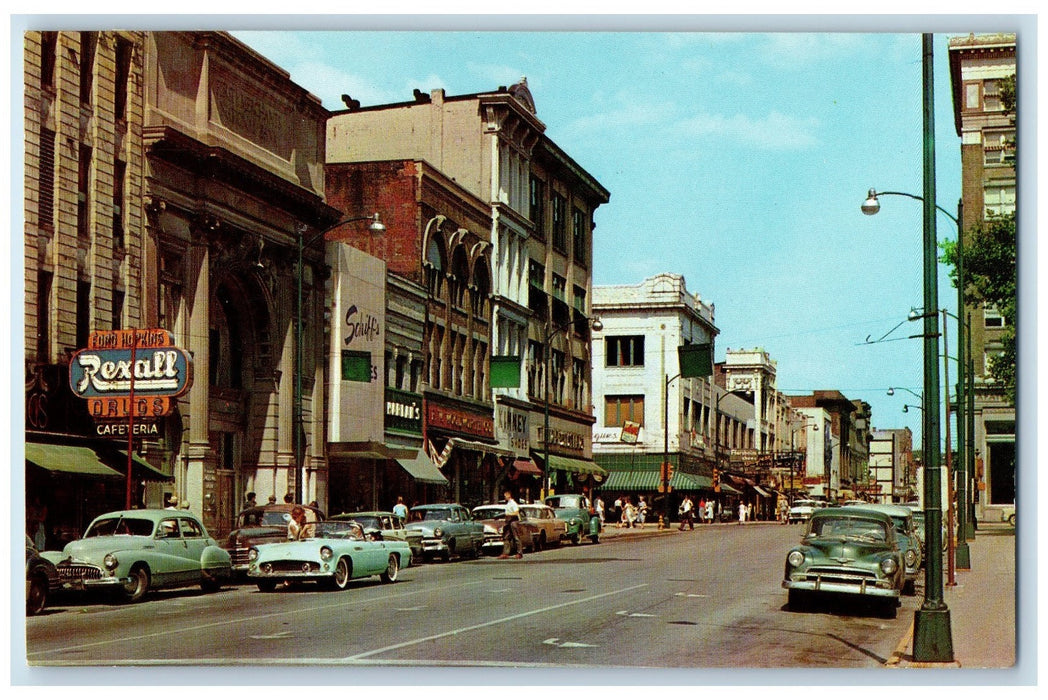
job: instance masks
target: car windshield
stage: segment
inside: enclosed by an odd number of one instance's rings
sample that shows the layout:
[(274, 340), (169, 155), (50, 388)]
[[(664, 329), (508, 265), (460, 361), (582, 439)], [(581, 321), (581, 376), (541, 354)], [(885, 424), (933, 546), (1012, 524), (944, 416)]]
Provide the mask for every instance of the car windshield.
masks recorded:
[(426, 509), (413, 512), (418, 516), (420, 516), (419, 519), (426, 521), (432, 521), (449, 520), (452, 514), (450, 509)]
[(814, 501), (804, 500), (795, 500), (793, 506), (794, 508), (803, 507), (813, 508), (816, 505)]
[(358, 523), (353, 521), (325, 521), (316, 523), (314, 537), (318, 538), (341, 539), (361, 540), (365, 539), (363, 531)]
[(85, 538), (115, 535), (125, 535), (152, 536), (154, 529), (154, 521), (138, 518), (106, 517), (98, 520), (93, 523), (85, 534)]
[(545, 504), (553, 508), (574, 508), (581, 507), (581, 497), (577, 496), (560, 496), (556, 497), (548, 497)]
[(521, 508), (522, 513), (529, 519), (542, 519), (547, 517), (547, 511), (542, 508), (525, 506)]
[(505, 517), (505, 508), (501, 506), (492, 506), (488, 507), (478, 507), (473, 510), (473, 514), (474, 518), (480, 520), (497, 519)]
[(382, 529), (382, 525), (379, 518), (377, 516), (363, 515), (353, 516), (352, 520), (359, 524), (363, 529)]
[(852, 518), (816, 518), (812, 522), (809, 532), (809, 537), (826, 537), (862, 540), (866, 541), (887, 542), (887, 533), (884, 524), (876, 521)]

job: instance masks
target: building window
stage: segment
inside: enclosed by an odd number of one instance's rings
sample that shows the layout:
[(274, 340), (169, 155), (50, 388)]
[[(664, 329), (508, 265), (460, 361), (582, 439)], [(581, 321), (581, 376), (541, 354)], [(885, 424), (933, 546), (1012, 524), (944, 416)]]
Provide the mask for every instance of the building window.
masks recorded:
[(535, 341), (529, 340), (528, 345), (527, 366), (528, 388), (528, 394), (531, 396), (537, 396), (541, 395), (540, 389), (543, 379), (543, 372), (544, 354), (542, 344)]
[(533, 260), (529, 260), (529, 309), (535, 313), (537, 319), (544, 321), (548, 316), (548, 306), (547, 295), (544, 288), (545, 280), (545, 269), (543, 265)]
[(545, 240), (545, 224), (544, 220), (545, 210), (545, 183), (538, 178), (532, 175), (530, 179), (529, 188), (529, 198), (530, 218), (533, 223), (535, 228), (534, 232), (537, 238)]
[(964, 88), (965, 92), (965, 111), (978, 111), (980, 108), (981, 99), (980, 101), (981, 86), (979, 82), (970, 82), (965, 84)]
[(38, 270), (38, 279), (36, 317), (37, 325), (37, 362), (44, 363), (49, 362), (51, 293), (53, 276), (50, 271)]
[(47, 129), (41, 129), (39, 171), (39, 200), (38, 223), (41, 228), (48, 231), (53, 231), (54, 223), (55, 157), (55, 132)]
[(91, 31), (86, 32), (80, 32), (80, 48), (81, 52), (79, 68), (80, 72), (80, 101), (85, 104), (90, 103), (93, 84), (93, 74), (95, 47), (98, 33)]
[(76, 344), (77, 348), (86, 348), (91, 328), (91, 310), (90, 306), (91, 286), (90, 282), (78, 281), (77, 285), (76, 304)]
[(564, 197), (558, 193), (554, 193), (551, 198), (552, 236), (552, 244), (555, 250), (564, 253), (567, 251), (566, 228), (566, 201)]
[(92, 150), (89, 146), (81, 145), (79, 149), (78, 176), (78, 202), (77, 217), (78, 235), (82, 238), (88, 238), (90, 231), (90, 227), (88, 218), (89, 206), (89, 190)]
[(577, 208), (573, 208), (573, 222), (572, 226), (573, 234), (573, 259), (575, 263), (585, 267), (587, 264), (587, 235), (588, 227), (585, 213)]
[(572, 359), (572, 407), (576, 410), (583, 411), (587, 409), (586, 402), (586, 362), (579, 359)]
[(53, 31), (41, 32), (41, 88), (53, 88), (54, 84), (56, 60), (57, 56), (57, 47), (58, 33)]
[(570, 324), (571, 320), (571, 312), (567, 302), (566, 291), (567, 282), (565, 278), (552, 273), (553, 301), (552, 306), (553, 316), (552, 318), (553, 322), (558, 328)]
[(113, 245), (116, 250), (125, 248), (124, 219), (123, 213), (124, 203), (124, 185), (126, 169), (126, 162), (117, 159), (114, 164), (113, 199), (112, 203), (113, 213), (112, 227)]
[(606, 360), (606, 366), (610, 367), (619, 366), (644, 366), (644, 335), (634, 336), (609, 336), (605, 338)]
[(125, 120), (127, 115), (128, 84), (130, 73), (132, 50), (132, 43), (123, 38), (118, 38), (116, 45), (116, 78), (114, 92), (114, 108), (115, 118), (119, 120)]
[(996, 307), (992, 305), (986, 305), (983, 310), (984, 316), (984, 326), (987, 328), (1002, 328), (1005, 324), (1005, 320)]
[(605, 427), (621, 427), (627, 420), (644, 426), (644, 395), (607, 395), (605, 399)]
[(123, 327), (122, 322), (124, 305), (125, 303), (125, 293), (118, 290), (114, 290), (113, 295), (111, 321), (111, 329), (119, 329)]
[(550, 381), (551, 395), (549, 399), (554, 402), (560, 404), (564, 404), (565, 374), (565, 353), (557, 350), (551, 350), (550, 357), (551, 364), (550, 373)]
[(444, 259), (440, 245), (435, 238), (431, 238), (427, 245), (427, 249), (426, 260), (423, 264), (428, 292), (432, 298), (440, 298), (443, 290), (444, 271)]
[(174, 254), (161, 255), (158, 285), (157, 306), (158, 318), (156, 319), (159, 327), (173, 332), (181, 297), (181, 290), (179, 270), (179, 264), (180, 258)]

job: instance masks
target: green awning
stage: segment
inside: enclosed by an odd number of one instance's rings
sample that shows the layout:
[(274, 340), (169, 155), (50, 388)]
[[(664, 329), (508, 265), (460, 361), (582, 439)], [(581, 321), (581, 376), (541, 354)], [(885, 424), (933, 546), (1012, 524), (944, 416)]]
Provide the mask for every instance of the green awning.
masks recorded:
[[(146, 461), (134, 455), (132, 457), (134, 465), (135, 474), (139, 479), (147, 481), (174, 481), (174, 475), (170, 476), (162, 472)], [(116, 451), (121, 456), (124, 465), (126, 465), (127, 455), (127, 451)]]
[[(549, 457), (549, 469), (554, 469), (579, 474), (594, 475), (606, 478), (609, 472), (592, 461), (560, 456), (551, 454)], [(535, 456), (541, 461), (544, 455), (535, 452)]]
[(414, 458), (398, 458), (397, 461), (415, 480), (423, 483), (438, 484), (447, 484), (448, 480), (439, 470), (432, 460), (423, 450), (418, 450)]
[[(616, 491), (657, 491), (662, 482), (660, 472), (652, 470), (639, 470), (635, 471), (617, 471), (611, 472), (599, 488), (603, 490)], [(670, 485), (673, 491), (692, 491), (712, 489), (712, 482), (710, 478), (705, 476), (684, 473), (675, 471), (670, 480)]]
[(88, 447), (53, 444), (35, 443), (25, 443), (25, 455), (26, 461), (38, 467), (49, 471), (109, 478), (119, 478), (124, 475), (101, 462), (96, 452)]
[(742, 494), (739, 490), (725, 483), (721, 482), (720, 487), (720, 491), (723, 493)]
[(375, 441), (362, 441), (358, 442), (337, 442), (328, 443), (328, 451), (329, 457), (337, 459), (370, 459), (374, 460), (405, 459), (413, 459), (417, 453), (416, 448), (407, 448), (402, 446), (390, 445)]

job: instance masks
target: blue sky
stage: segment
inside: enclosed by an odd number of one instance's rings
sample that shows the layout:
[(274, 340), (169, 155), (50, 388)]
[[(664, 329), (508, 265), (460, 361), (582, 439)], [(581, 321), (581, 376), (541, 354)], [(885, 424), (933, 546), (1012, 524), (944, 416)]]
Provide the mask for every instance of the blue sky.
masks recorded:
[[(922, 353), (919, 339), (865, 344), (867, 337), (880, 338), (922, 303), (921, 203), (902, 197), (884, 197), (879, 215), (866, 217), (859, 209), (869, 187), (922, 194), (921, 28), (907, 27), (907, 33), (764, 33), (367, 31), (361, 32), (232, 32), (283, 69), (331, 109), (341, 109), (343, 92), (368, 105), (410, 100), (413, 89), (443, 88), (451, 95), (491, 90), (526, 76), (548, 135), (612, 193), (595, 217), (594, 284), (634, 283), (664, 270), (685, 275), (689, 290), (716, 305), (719, 361), (727, 348), (764, 348), (778, 362), (778, 388), (793, 394), (830, 388), (872, 404), (875, 428), (909, 427), (920, 436), (920, 411), (901, 413), (903, 404), (917, 401), (904, 391), (888, 398), (889, 385), (922, 390)], [(959, 140), (954, 128), (946, 50), (947, 34), (936, 34), (934, 54), (937, 201), (953, 213), (960, 191)], [(939, 304), (955, 310), (956, 294), (940, 266)], [(939, 238), (955, 238), (955, 224), (940, 215)], [(906, 323), (889, 337), (895, 339), (920, 332), (919, 323)]]

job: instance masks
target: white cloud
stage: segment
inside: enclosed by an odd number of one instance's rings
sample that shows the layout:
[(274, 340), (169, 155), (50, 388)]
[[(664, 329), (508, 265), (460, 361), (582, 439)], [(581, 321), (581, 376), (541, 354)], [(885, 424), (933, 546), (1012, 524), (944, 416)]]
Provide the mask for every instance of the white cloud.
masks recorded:
[(853, 56), (857, 52), (868, 52), (871, 47), (868, 35), (852, 33), (794, 33), (785, 32), (762, 35), (765, 41), (760, 47), (759, 53), (764, 60), (773, 65), (798, 70), (808, 70), (811, 63), (831, 60), (842, 60)]
[(674, 116), (676, 109), (672, 103), (626, 102), (615, 108), (604, 111), (595, 110), (575, 120), (568, 125), (565, 131), (569, 133), (577, 133), (590, 131), (615, 130), (626, 127), (651, 126), (667, 122)]
[(814, 133), (819, 123), (813, 118), (801, 119), (773, 111), (763, 117), (755, 118), (742, 114), (730, 115), (700, 114), (677, 123), (672, 129), (681, 137), (720, 138), (761, 150), (798, 150), (816, 145), (820, 142)]
[(406, 101), (411, 99), (410, 91), (404, 94), (395, 94), (379, 87), (366, 77), (344, 71), (324, 62), (307, 62), (299, 62), (288, 68), (293, 80), (317, 95), (328, 109), (343, 109), (341, 95), (347, 94), (365, 106), (400, 101)]
[(468, 62), (465, 67), (469, 73), (479, 78), (482, 85), (489, 85), (481, 90), (493, 90), (500, 86), (509, 86), (518, 82), (526, 73), (519, 68), (505, 65), (487, 64)]

